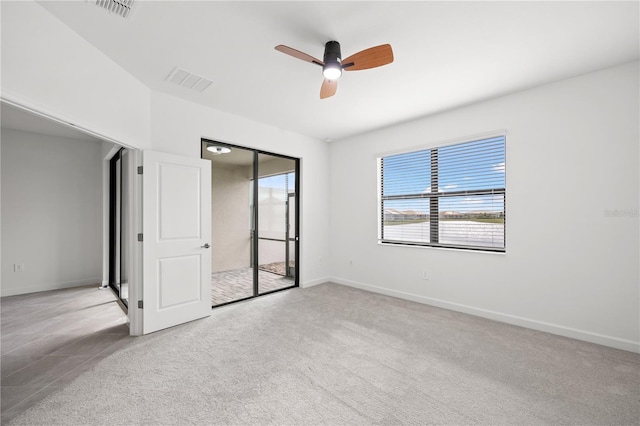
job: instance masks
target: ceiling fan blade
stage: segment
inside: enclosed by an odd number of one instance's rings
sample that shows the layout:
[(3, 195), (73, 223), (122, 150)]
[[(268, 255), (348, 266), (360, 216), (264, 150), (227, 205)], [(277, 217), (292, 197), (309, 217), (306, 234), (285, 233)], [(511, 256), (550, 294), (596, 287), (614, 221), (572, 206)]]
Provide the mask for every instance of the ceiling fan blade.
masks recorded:
[(321, 100), (331, 96), (336, 95), (335, 94), (337, 90), (337, 80), (332, 80), (324, 79), (324, 80), (321, 87), (320, 96)]
[(373, 68), (389, 64), (394, 60), (392, 48), (389, 44), (382, 45), (363, 50), (344, 59), (342, 62), (343, 69), (347, 71), (361, 70)]
[(279, 45), (274, 48), (281, 52), (302, 60), (308, 62), (314, 63), (321, 66), (324, 65), (324, 62), (305, 53), (284, 45)]

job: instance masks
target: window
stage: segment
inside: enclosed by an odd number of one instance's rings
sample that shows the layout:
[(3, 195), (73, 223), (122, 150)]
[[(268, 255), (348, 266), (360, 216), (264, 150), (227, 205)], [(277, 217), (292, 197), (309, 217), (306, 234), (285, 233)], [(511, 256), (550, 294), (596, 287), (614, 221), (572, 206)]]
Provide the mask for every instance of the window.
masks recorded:
[(430, 246), (505, 252), (505, 135), (489, 138), (384, 157), (380, 159), (380, 219), (379, 242), (391, 244)]

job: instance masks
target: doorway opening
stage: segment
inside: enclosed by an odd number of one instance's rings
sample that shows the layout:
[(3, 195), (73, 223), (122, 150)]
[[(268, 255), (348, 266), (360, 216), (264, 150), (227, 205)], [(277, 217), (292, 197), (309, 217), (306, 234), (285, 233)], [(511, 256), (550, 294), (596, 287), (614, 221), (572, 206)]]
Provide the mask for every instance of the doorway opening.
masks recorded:
[(201, 143), (201, 157), (212, 162), (212, 253), (212, 306), (219, 306), (298, 286), (299, 256), (299, 159), (204, 139)]

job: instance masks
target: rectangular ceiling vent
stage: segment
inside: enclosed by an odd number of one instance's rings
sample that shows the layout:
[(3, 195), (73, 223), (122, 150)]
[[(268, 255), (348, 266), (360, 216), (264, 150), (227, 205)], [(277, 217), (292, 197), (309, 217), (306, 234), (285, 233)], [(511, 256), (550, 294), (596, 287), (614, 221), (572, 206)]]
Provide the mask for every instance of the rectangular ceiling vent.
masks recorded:
[(202, 77), (198, 76), (176, 66), (167, 77), (166, 81), (176, 84), (182, 87), (202, 93), (212, 84), (212, 81)]
[(108, 12), (116, 14), (124, 18), (127, 18), (131, 11), (135, 0), (96, 0), (96, 5), (108, 11)]

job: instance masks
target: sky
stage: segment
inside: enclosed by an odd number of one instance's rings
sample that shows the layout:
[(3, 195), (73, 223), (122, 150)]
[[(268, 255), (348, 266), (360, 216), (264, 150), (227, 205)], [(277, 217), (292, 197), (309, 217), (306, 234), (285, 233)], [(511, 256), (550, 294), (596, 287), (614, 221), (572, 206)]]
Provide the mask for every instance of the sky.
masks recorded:
[(261, 177), (258, 182), (260, 188), (274, 188), (283, 191), (259, 191), (259, 199), (266, 197), (266, 193), (281, 194), (283, 201), (285, 201), (287, 192), (295, 192), (295, 172), (289, 172), (291, 173), (279, 174), (265, 177)]
[[(486, 139), (438, 148), (438, 192), (450, 192), (454, 191), (505, 188), (505, 136)], [(384, 176), (384, 196), (406, 194), (421, 194), (433, 192), (431, 186), (431, 158), (430, 149), (391, 156), (383, 158)], [(440, 211), (500, 211), (504, 209), (503, 195), (468, 195), (440, 198)], [(429, 199), (424, 198), (408, 200), (384, 200), (384, 207), (400, 210), (414, 210), (427, 213), (429, 209)]]

